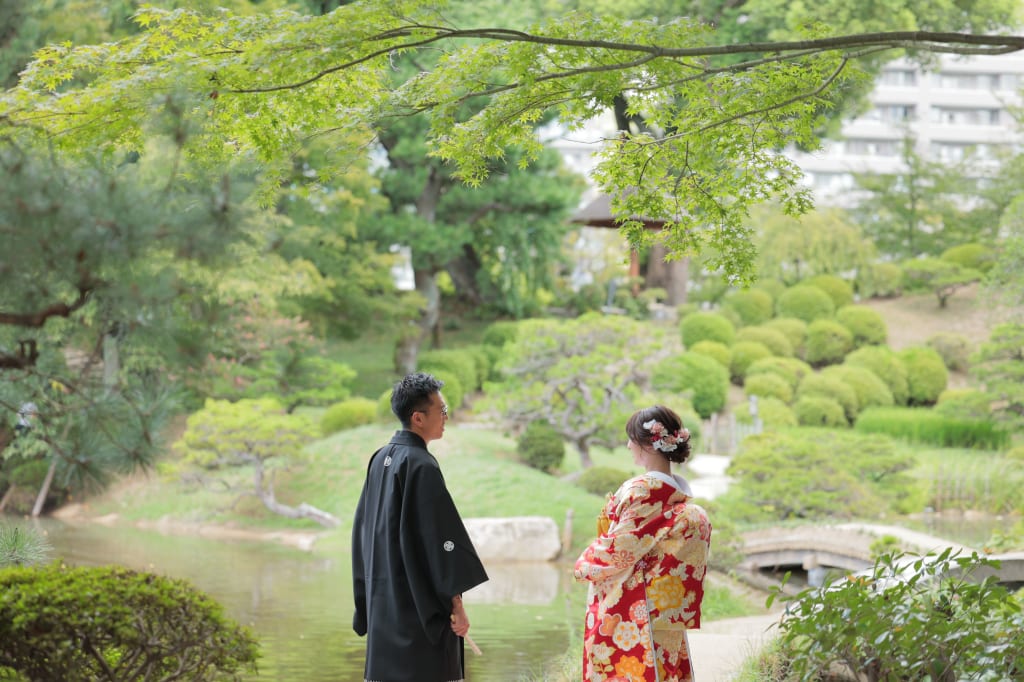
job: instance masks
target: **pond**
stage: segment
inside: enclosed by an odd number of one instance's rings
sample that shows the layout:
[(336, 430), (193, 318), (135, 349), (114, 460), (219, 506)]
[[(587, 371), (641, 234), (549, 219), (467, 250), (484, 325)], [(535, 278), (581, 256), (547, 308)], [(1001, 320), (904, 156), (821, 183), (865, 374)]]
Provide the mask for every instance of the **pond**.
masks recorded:
[[(234, 619), (255, 629), (263, 647), (257, 680), (309, 682), (353, 682), (362, 680), (365, 641), (351, 631), (352, 606), (350, 557), (346, 552), (333, 556), (313, 554), (272, 544), (162, 535), (152, 531), (44, 521), (42, 525), (58, 557), (73, 565), (116, 564), (187, 580), (222, 603)], [(489, 566), (490, 582), (465, 594), (465, 600), (472, 626), (471, 635), (484, 655), (477, 657), (466, 647), (468, 679), (512, 681), (538, 679), (546, 664), (561, 657), (581, 633), (585, 588), (572, 582), (570, 565), (545, 563)]]

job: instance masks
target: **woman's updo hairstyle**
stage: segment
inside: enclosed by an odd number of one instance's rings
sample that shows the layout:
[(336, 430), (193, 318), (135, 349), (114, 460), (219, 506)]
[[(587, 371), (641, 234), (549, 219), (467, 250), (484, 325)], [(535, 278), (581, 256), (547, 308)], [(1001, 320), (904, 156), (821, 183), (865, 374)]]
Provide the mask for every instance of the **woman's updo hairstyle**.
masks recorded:
[(636, 411), (627, 421), (625, 429), (628, 436), (633, 442), (643, 446), (652, 446), (671, 462), (680, 463), (686, 462), (691, 453), (688, 430), (683, 427), (680, 417), (668, 407), (656, 405)]

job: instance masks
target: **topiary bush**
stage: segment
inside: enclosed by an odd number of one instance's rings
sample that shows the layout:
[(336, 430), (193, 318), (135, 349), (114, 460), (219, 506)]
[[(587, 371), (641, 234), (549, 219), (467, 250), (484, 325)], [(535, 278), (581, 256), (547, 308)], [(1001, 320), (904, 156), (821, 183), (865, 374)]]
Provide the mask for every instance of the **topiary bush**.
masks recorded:
[(789, 317), (780, 317), (770, 320), (762, 326), (779, 331), (785, 335), (791, 346), (795, 357), (803, 358), (806, 351), (807, 323), (801, 319)]
[(856, 288), (862, 299), (867, 298), (892, 298), (901, 295), (902, 291), (903, 274), (902, 270), (896, 263), (876, 263), (862, 269), (858, 274), (856, 281)]
[(711, 357), (693, 352), (686, 352), (663, 360), (652, 379), (652, 386), (658, 391), (667, 391), (687, 397), (695, 410), (702, 418), (708, 418), (725, 407), (728, 395), (729, 377), (728, 370)]
[(970, 356), (973, 351), (973, 344), (965, 335), (949, 332), (939, 332), (926, 339), (926, 346), (936, 351), (947, 368), (952, 371), (964, 371), (968, 369)]
[(797, 398), (817, 396), (825, 397), (833, 400), (842, 406), (846, 421), (852, 422), (856, 417), (859, 411), (859, 403), (855, 390), (838, 378), (821, 374), (811, 374), (802, 380), (796, 391)]
[(684, 347), (688, 349), (697, 343), (704, 340), (716, 341), (730, 346), (735, 338), (735, 325), (720, 314), (703, 311), (689, 314), (681, 320), (680, 325), (681, 336)]
[(559, 468), (563, 464), (565, 453), (565, 444), (563, 439), (548, 422), (541, 420), (536, 420), (527, 425), (517, 442), (517, 450), (523, 462), (532, 468), (549, 473)]
[(518, 332), (518, 323), (514, 321), (496, 321), (487, 326), (482, 335), (480, 344), (501, 348), (508, 343), (516, 340)]
[(852, 388), (857, 397), (858, 406), (860, 410), (873, 406), (885, 407), (894, 405), (894, 401), (891, 391), (887, 385), (872, 372), (866, 368), (846, 365), (825, 367), (820, 374), (828, 378), (834, 378)]
[(844, 427), (849, 425), (844, 413), (843, 407), (834, 399), (818, 395), (799, 397), (793, 407), (793, 411), (799, 424), (803, 426)]
[(965, 269), (971, 269), (986, 273), (994, 266), (998, 257), (996, 252), (992, 248), (976, 243), (968, 243), (946, 249), (940, 256), (941, 260), (949, 261)]
[(743, 385), (749, 366), (759, 360), (772, 356), (771, 350), (762, 343), (754, 341), (741, 341), (732, 345), (729, 372), (731, 381), (738, 386)]
[(763, 344), (776, 356), (793, 357), (793, 348), (787, 337), (779, 330), (763, 326), (751, 326), (738, 330), (736, 337), (736, 342), (745, 341), (755, 341)]
[(820, 288), (804, 284), (799, 284), (788, 289), (780, 295), (776, 302), (776, 314), (780, 317), (793, 317), (809, 323), (819, 319), (825, 319), (833, 317), (835, 310), (835, 305), (831, 297)]
[(794, 358), (771, 357), (759, 360), (749, 366), (746, 375), (748, 380), (755, 375), (765, 373), (774, 374), (785, 380), (791, 389), (795, 391), (800, 382), (805, 377), (813, 373), (813, 369), (806, 363), (801, 360)]
[(983, 420), (990, 419), (992, 415), (991, 404), (993, 400), (992, 396), (981, 390), (973, 388), (962, 388), (958, 389), (947, 389), (940, 394), (936, 404), (932, 409), (938, 414), (953, 418), (961, 418)]
[(809, 324), (805, 357), (806, 361), (813, 366), (818, 367), (842, 362), (845, 357), (854, 347), (852, 334), (845, 326), (834, 320), (819, 319)]
[(793, 401), (793, 389), (781, 376), (771, 373), (761, 373), (746, 377), (744, 384), (744, 392), (747, 397), (755, 395), (761, 398), (771, 397), (787, 404)]
[(378, 401), (362, 397), (354, 397), (331, 406), (322, 415), (320, 425), (322, 434), (326, 436), (376, 421), (378, 412)]
[(119, 567), (70, 567), (60, 563), (38, 568), (16, 568), (0, 571), (0, 664), (25, 679), (70, 682), (93, 682), (97, 680), (186, 680), (195, 681), (240, 679), (243, 673), (254, 674), (259, 645), (253, 634), (224, 615), (223, 607), (185, 581)]
[(940, 355), (933, 349), (926, 347), (911, 347), (900, 350), (897, 354), (907, 371), (908, 396), (907, 404), (911, 406), (927, 406), (934, 405), (942, 391), (946, 389), (948, 382), (948, 371)]
[(701, 341), (693, 345), (689, 350), (690, 352), (708, 356), (720, 363), (723, 367), (728, 368), (731, 356), (731, 352), (728, 346), (722, 343), (715, 341), (705, 340), (707, 341)]
[(873, 309), (860, 305), (850, 305), (837, 310), (835, 319), (852, 333), (854, 347), (858, 348), (868, 345), (884, 345), (887, 340), (887, 327), (883, 318)]
[(737, 290), (726, 296), (723, 302), (723, 307), (732, 310), (737, 316), (743, 326), (759, 325), (773, 317), (774, 309), (774, 298), (767, 292), (760, 289)]
[(583, 471), (577, 481), (577, 485), (592, 494), (604, 496), (610, 493), (614, 493), (622, 484), (631, 477), (631, 473), (610, 467), (596, 466)]
[(886, 384), (892, 393), (895, 405), (905, 405), (908, 399), (909, 391), (907, 380), (907, 371), (902, 361), (896, 353), (886, 346), (870, 346), (858, 349), (847, 355), (843, 364), (858, 367), (863, 367), (870, 370)]
[(821, 274), (807, 278), (800, 283), (817, 287), (826, 293), (832, 299), (835, 309), (838, 309), (853, 303), (854, 297), (853, 286), (841, 278), (837, 276), (829, 274)]
[(459, 402), (455, 402), (445, 391), (445, 395), (454, 408), (459, 406), (466, 393), (477, 389), (481, 385), (484, 377), (480, 375), (477, 363), (471, 354), (458, 350), (443, 349), (445, 350), (430, 350), (419, 354), (417, 365), (419, 371), (427, 372), (437, 376), (439, 372), (447, 373), (456, 377), (462, 390), (462, 395)]

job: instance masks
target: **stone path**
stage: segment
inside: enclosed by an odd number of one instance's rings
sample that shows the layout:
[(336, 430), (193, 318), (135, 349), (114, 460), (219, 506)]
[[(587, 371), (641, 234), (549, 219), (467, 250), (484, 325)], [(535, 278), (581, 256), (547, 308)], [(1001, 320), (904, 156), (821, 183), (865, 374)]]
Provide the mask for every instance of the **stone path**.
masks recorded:
[(753, 655), (766, 643), (775, 637), (777, 631), (774, 627), (778, 620), (779, 614), (730, 619), (724, 619), (704, 624), (700, 630), (688, 633), (694, 672), (694, 682), (728, 682), (734, 679), (744, 661)]

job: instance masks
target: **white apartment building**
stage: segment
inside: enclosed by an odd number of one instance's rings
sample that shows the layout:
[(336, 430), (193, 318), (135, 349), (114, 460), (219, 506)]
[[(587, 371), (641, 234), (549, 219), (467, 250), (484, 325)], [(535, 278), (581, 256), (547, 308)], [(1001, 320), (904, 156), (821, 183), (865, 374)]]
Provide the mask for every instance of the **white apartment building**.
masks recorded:
[(993, 158), (995, 148), (1019, 145), (1022, 139), (1020, 124), (1011, 111), (1021, 104), (1020, 90), (1024, 85), (1024, 54), (968, 58), (943, 54), (932, 69), (924, 71), (915, 63), (902, 59), (887, 64), (883, 69), (870, 96), (870, 107), (864, 114), (843, 123), (841, 139), (824, 141), (822, 150), (810, 154), (793, 151), (789, 154), (805, 171), (805, 179), (820, 203), (844, 203), (854, 185), (852, 173), (860, 172), (893, 173), (903, 169), (902, 146), (908, 131), (915, 140), (917, 153), (925, 159), (941, 162), (957, 162), (969, 156), (981, 163)]

